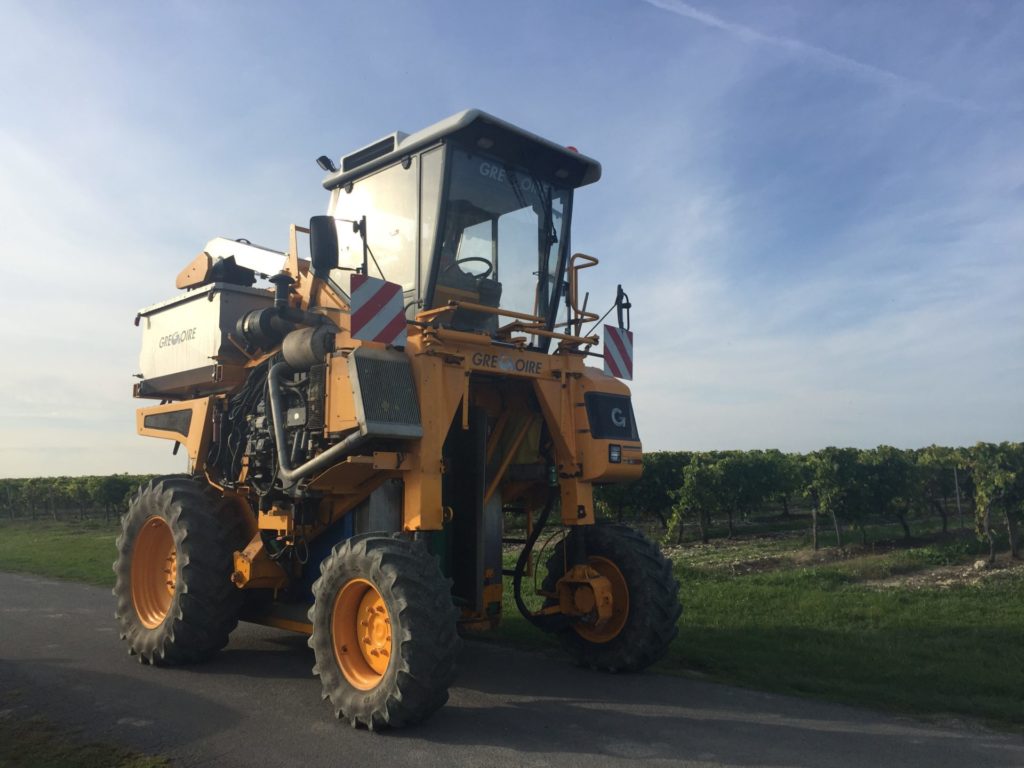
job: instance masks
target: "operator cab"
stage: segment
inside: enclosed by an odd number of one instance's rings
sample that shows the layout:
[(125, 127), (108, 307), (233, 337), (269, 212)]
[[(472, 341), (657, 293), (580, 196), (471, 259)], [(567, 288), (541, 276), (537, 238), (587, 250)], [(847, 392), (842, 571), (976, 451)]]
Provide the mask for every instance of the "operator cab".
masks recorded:
[[(341, 168), (323, 181), (332, 194), (327, 212), (337, 220), (340, 264), (330, 275), (336, 290), (347, 291), (352, 272), (363, 272), (402, 285), (409, 319), (418, 312), (447, 306), (450, 301), (467, 302), (538, 318), (540, 326), (550, 331), (555, 323), (568, 255), (573, 189), (600, 179), (599, 163), (477, 110), (467, 110), (413, 135), (396, 133), (342, 158)], [(496, 314), (462, 308), (439, 317), (440, 324), (462, 330), (496, 333), (501, 322)], [(547, 349), (549, 337), (529, 336), (532, 347)]]

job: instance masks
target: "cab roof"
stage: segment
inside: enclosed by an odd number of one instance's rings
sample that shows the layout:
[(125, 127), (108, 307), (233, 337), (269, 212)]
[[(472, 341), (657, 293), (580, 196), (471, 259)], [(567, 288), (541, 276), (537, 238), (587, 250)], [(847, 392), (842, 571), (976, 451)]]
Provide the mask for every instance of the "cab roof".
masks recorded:
[(337, 188), (381, 168), (445, 140), (454, 139), (466, 146), (479, 149), (517, 166), (537, 171), (549, 170), (555, 174), (555, 178), (575, 188), (595, 182), (601, 177), (601, 166), (597, 161), (513, 125), (478, 109), (467, 109), (411, 135), (395, 132), (373, 143), (342, 157), (340, 170), (328, 174), (322, 182), (326, 189)]

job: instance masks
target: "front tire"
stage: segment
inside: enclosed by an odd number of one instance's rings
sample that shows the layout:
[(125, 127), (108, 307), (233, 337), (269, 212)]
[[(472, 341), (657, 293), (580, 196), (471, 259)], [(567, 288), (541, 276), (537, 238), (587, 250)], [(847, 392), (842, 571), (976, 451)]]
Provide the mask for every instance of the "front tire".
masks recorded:
[(170, 665), (204, 661), (226, 645), (229, 634), (237, 624), (241, 593), (230, 581), (235, 543), (228, 541), (230, 525), (218, 516), (206, 484), (183, 476), (156, 478), (138, 490), (122, 520), (122, 532), (117, 541), (118, 556), (113, 566), (116, 578), (113, 594), (116, 599), (115, 613), (123, 640), (142, 663)]
[(461, 644), (456, 631), (457, 610), (452, 603), (449, 584), (441, 573), (436, 560), (418, 542), (375, 533), (347, 540), (322, 562), (320, 578), (313, 585), (314, 603), (308, 615), (314, 629), (308, 643), (315, 655), (314, 673), (320, 676), (324, 699), (329, 699), (337, 717), (346, 719), (353, 727), (361, 725), (371, 729), (412, 725), (426, 719), (446, 702)]
[[(678, 632), (677, 623), (682, 611), (678, 599), (679, 585), (672, 571), (671, 563), (654, 543), (638, 532), (626, 526), (610, 524), (587, 526), (577, 533), (584, 535), (588, 564), (612, 582), (613, 617), (600, 630), (577, 622), (558, 632), (563, 646), (582, 666), (611, 671), (640, 671), (664, 657)], [(565, 539), (555, 547), (547, 565), (547, 573), (542, 590), (552, 595), (565, 570)]]

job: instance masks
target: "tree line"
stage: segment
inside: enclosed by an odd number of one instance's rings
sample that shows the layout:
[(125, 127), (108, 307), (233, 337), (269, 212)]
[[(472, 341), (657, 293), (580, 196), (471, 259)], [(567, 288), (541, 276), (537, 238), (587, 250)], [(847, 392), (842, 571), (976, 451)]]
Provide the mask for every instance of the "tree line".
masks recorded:
[[(595, 497), (603, 515), (659, 525), (668, 542), (682, 542), (684, 530), (696, 528), (697, 536), (706, 543), (713, 534), (714, 523), (724, 526), (725, 535), (735, 535), (737, 523), (770, 510), (789, 517), (797, 508), (809, 512), (812, 545), (818, 548), (820, 527), (828, 526), (840, 547), (851, 534), (866, 540), (868, 524), (880, 521), (898, 523), (906, 538), (912, 538), (912, 525), (924, 518), (940, 518), (943, 533), (948, 532), (952, 515), (962, 530), (969, 516), (979, 536), (989, 544), (990, 556), (994, 556), (997, 530), (1005, 529), (1012, 555), (1019, 558), (1022, 546), (1020, 530), (1024, 521), (1024, 443), (979, 443), (969, 449), (935, 446), (907, 451), (883, 445), (870, 450), (829, 447), (808, 454), (784, 453), (778, 450), (730, 451), (665, 451), (646, 454), (642, 479), (631, 484), (597, 487)], [(153, 476), (119, 474), (102, 476), (0, 479), (0, 517), (85, 519), (101, 516), (108, 521), (123, 513), (134, 490)]]
[(629, 485), (598, 487), (596, 497), (605, 515), (619, 519), (658, 521), (668, 542), (682, 542), (684, 529), (696, 527), (700, 540), (708, 542), (715, 520), (732, 537), (738, 523), (772, 508), (786, 518), (797, 507), (810, 511), (812, 545), (818, 548), (820, 526), (828, 525), (839, 547), (851, 533), (867, 540), (867, 525), (881, 521), (899, 525), (907, 539), (912, 538), (912, 524), (923, 518), (940, 518), (943, 534), (949, 531), (950, 517), (956, 515), (961, 529), (969, 515), (980, 537), (989, 543), (990, 557), (994, 557), (997, 529), (1005, 527), (1012, 555), (1019, 558), (1021, 547), (1020, 529), (1024, 518), (1024, 444), (1006, 442), (999, 444), (981, 443), (969, 448), (934, 446), (906, 451), (889, 446), (865, 449), (828, 447), (805, 455), (774, 450), (689, 452), (669, 451), (646, 454), (642, 479)]
[(153, 475), (114, 474), (103, 476), (70, 476), (0, 479), (0, 516), (16, 519), (20, 517), (35, 520), (41, 517), (55, 520), (73, 518), (81, 520), (102, 516), (107, 522), (126, 511), (129, 500), (139, 486), (149, 480)]

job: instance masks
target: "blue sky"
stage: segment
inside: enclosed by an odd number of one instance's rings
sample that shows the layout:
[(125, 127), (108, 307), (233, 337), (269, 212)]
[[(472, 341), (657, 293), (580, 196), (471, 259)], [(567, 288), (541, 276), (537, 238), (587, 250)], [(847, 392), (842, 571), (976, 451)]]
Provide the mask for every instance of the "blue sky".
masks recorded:
[(138, 364), (135, 310), (173, 295), (174, 275), (216, 234), (283, 248), (289, 224), (324, 211), (328, 201), (314, 157), (340, 155), (394, 130), (414, 131), (468, 106), (479, 107), (602, 160), (605, 178), (577, 194), (573, 246), (603, 261), (586, 275), (592, 306), (608, 306), (619, 281), (632, 296), (636, 353), (635, 406), (647, 449), (681, 449), (952, 444), (1019, 439), (1024, 429), (1024, 67), (1024, 4), (1017, 2), (696, 2), (624, 0), (617, 2), (375, 3), (65, 3), (0, 0), (0, 252), (4, 309), (0, 340), (8, 361), (0, 388), (0, 476), (181, 470), (165, 442), (136, 437), (130, 386)]

